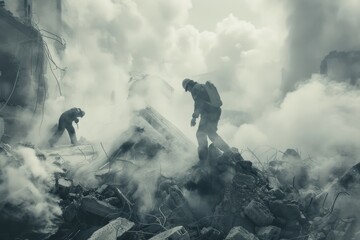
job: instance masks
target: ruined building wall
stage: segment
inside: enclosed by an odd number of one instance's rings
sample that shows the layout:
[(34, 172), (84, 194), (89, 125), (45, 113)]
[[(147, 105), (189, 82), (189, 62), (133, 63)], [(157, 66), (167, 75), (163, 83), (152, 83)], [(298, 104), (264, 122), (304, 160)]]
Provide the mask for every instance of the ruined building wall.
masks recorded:
[(329, 79), (342, 82), (346, 82), (352, 85), (360, 86), (360, 51), (351, 51), (347, 52), (335, 51), (331, 51), (322, 61), (320, 67), (320, 73), (326, 75)]
[(29, 22), (30, 24), (32, 17), (33, 5), (33, 1), (31, 0), (4, 0), (5, 6), (5, 8), (11, 12), (14, 16), (19, 18), (20, 19), (25, 22)]
[(33, 0), (33, 19), (40, 22), (41, 26), (41, 28), (46, 30), (52, 33), (60, 36), (62, 32), (62, 12), (63, 6), (62, 0)]
[(0, 116), (4, 121), (4, 135), (12, 139), (16, 139), (24, 137), (36, 118), (35, 118), (41, 110), (41, 106), (45, 99), (46, 87), (44, 75), (45, 62), (44, 61), (44, 47), (41, 35), (34, 27), (18, 18), (14, 17), (10, 12), (3, 8), (0, 8), (0, 69), (1, 73), (0, 80)]

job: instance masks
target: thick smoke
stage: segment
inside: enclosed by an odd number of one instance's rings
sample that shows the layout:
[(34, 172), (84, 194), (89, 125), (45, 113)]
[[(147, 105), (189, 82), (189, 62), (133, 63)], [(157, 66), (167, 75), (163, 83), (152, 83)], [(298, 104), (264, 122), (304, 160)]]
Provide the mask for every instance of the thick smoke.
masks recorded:
[[(54, 187), (54, 173), (62, 171), (58, 167), (49, 161), (41, 160), (37, 157), (35, 152), (32, 148), (18, 147), (8, 155), (3, 153), (0, 156), (0, 179), (1, 177), (0, 192), (1, 198), (0, 209), (3, 218), (8, 219), (8, 221), (21, 221), (31, 230), (36, 229), (39, 233), (46, 234), (54, 233), (58, 228), (54, 222), (61, 214), (61, 210), (58, 204), (59, 200), (48, 192)], [(16, 214), (10, 209), (17, 209)]]
[(359, 100), (360, 93), (358, 89), (352, 89), (345, 84), (331, 82), (320, 76), (314, 75), (312, 79), (300, 86), (295, 92), (289, 93), (279, 107), (275, 107), (266, 112), (253, 123), (243, 125), (237, 130), (233, 127), (224, 127), (224, 132), (236, 131), (232, 141), (241, 146), (246, 146), (252, 149), (260, 148), (267, 149), (274, 148), (283, 151), (287, 148), (291, 148), (298, 149), (304, 159), (310, 157), (315, 159), (319, 158), (314, 170), (319, 177), (325, 176), (330, 173), (332, 168), (341, 166), (345, 168), (350, 166), (359, 160), (355, 156), (359, 154), (359, 144), (360, 128), (357, 122), (359, 118), (359, 105), (355, 103)]
[[(64, 97), (53, 98), (58, 95), (56, 82), (48, 72), (48, 77), (53, 86), (49, 91), (51, 98), (47, 101), (44, 127), (53, 125), (62, 111), (74, 106), (80, 106), (88, 113), (80, 123), (79, 135), (91, 141), (111, 141), (123, 130), (127, 128), (129, 106), (126, 102), (129, 76), (128, 72), (137, 71), (164, 78), (174, 89), (174, 93), (169, 101), (158, 101), (154, 104), (157, 109), (178, 126), (194, 140), (194, 131), (188, 126), (192, 110), (192, 103), (190, 97), (184, 94), (181, 88), (181, 80), (188, 76), (200, 81), (211, 80), (217, 84), (223, 93), (224, 108), (237, 109), (259, 115), (269, 102), (273, 102), (277, 97), (281, 71), (280, 58), (280, 48), (284, 33), (269, 26), (257, 26), (232, 14), (227, 14), (224, 19), (219, 19), (213, 31), (201, 31), (187, 22), (192, 5), (190, 1), (156, 1), (150, 5), (133, 1), (84, 1), (70, 2), (64, 1), (63, 18), (65, 22), (63, 36), (66, 40), (66, 48), (62, 57), (56, 58), (61, 66), (66, 67), (65, 77), (59, 81)], [(155, 90), (149, 93), (151, 99), (161, 99), (161, 92)], [(38, 11), (39, 23), (46, 21)], [(185, 118), (186, 114), (179, 113), (178, 109), (183, 109), (189, 117)], [(93, 129), (91, 133), (85, 129)]]
[[(359, 118), (359, 91), (343, 84), (332, 82), (321, 76), (311, 74), (318, 72), (321, 60), (330, 50), (352, 50), (358, 48), (358, 3), (354, 0), (338, 1), (295, 1), (287, 3), (280, 1), (270, 7), (274, 11), (268, 11), (269, 3), (258, 1), (246, 1), (235, 6), (242, 7), (244, 14), (228, 12), (222, 16), (214, 14), (207, 16), (195, 15), (205, 9), (190, 1), (173, 1), (158, 0), (150, 2), (125, 0), (121, 1), (64, 0), (64, 36), (68, 45), (62, 55), (56, 59), (67, 69), (60, 83), (64, 95), (58, 98), (56, 81), (48, 74), (51, 85), (43, 124), (51, 126), (63, 111), (74, 106), (82, 107), (87, 113), (80, 123), (78, 134), (91, 142), (103, 142), (110, 148), (123, 130), (127, 129), (131, 120), (131, 110), (147, 101), (142, 100), (127, 102), (129, 72), (142, 72), (164, 80), (175, 90), (165, 102), (159, 87), (152, 88), (143, 99), (152, 99), (152, 105), (195, 142), (195, 130), (189, 126), (193, 105), (190, 95), (183, 92), (181, 80), (188, 77), (201, 82), (211, 80), (217, 85), (224, 102), (224, 109), (247, 112), (254, 118), (253, 122), (238, 127), (220, 122), (220, 132), (231, 145), (243, 150), (269, 146), (281, 150), (290, 147), (299, 149), (303, 156), (312, 156), (319, 160), (313, 174), (320, 177), (325, 176), (340, 162), (348, 166), (359, 160), (353, 157), (358, 154), (360, 135)], [(200, 27), (201, 23), (212, 17), (212, 26)], [(284, 10), (288, 15), (286, 27), (285, 23)], [(45, 21), (38, 12), (40, 22)], [(217, 3), (220, 9), (222, 3)], [(295, 90), (287, 94), (288, 90)]]

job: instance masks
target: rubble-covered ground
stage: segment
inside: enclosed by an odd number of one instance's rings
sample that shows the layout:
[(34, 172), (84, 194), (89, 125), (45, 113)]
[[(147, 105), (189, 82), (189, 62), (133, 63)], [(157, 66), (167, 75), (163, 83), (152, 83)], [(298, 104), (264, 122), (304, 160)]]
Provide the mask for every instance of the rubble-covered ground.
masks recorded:
[[(357, 196), (359, 196), (360, 168), (359, 164), (335, 178), (324, 187), (308, 177), (309, 167), (295, 150), (289, 149), (283, 153), (281, 160), (274, 158), (261, 171), (250, 161), (244, 160), (239, 152), (233, 148), (231, 153), (223, 153), (211, 144), (209, 162), (203, 163), (189, 164), (185, 171), (176, 170), (176, 158), (170, 159), (172, 146), (161, 140), (163, 132), (138, 121), (124, 136), (118, 148), (109, 152), (103, 147), (95, 147), (90, 144), (75, 146), (60, 146), (50, 149), (40, 150), (28, 144), (11, 145), (1, 144), (0, 151), (0, 193), (2, 197), (0, 207), (1, 239), (146, 239), (227, 239), (254, 240), (305, 239), (317, 240), (328, 239), (345, 240), (350, 239), (355, 240), (360, 238), (358, 215), (352, 209), (358, 208)], [(182, 174), (166, 174), (165, 170), (157, 169), (157, 162), (160, 157), (174, 165), (175, 170)], [(98, 161), (102, 154), (106, 157), (104, 161)], [(298, 167), (294, 176), (294, 162)]]

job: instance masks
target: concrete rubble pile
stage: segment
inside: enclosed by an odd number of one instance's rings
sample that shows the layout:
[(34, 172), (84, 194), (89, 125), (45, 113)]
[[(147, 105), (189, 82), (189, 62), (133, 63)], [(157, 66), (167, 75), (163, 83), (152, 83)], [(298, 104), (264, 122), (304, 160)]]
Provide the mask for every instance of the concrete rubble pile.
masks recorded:
[[(51, 240), (65, 239), (72, 240), (161, 240), (165, 239), (176, 240), (287, 240), (356, 240), (360, 239), (360, 220), (358, 215), (360, 191), (360, 162), (348, 170), (335, 175), (325, 187), (309, 176), (310, 167), (294, 149), (287, 149), (280, 160), (274, 159), (269, 162), (268, 168), (259, 169), (250, 161), (243, 158), (235, 147), (225, 154), (213, 145), (209, 145), (209, 158), (207, 162), (200, 162), (189, 168), (185, 174), (168, 177), (147, 169), (146, 162), (155, 162), (160, 155), (168, 157), (174, 149), (184, 155), (192, 155), (196, 158), (196, 148), (185, 135), (151, 107), (139, 111), (132, 127), (120, 136), (121, 141), (108, 155), (103, 147), (107, 159), (105, 164), (91, 172), (97, 185), (83, 186), (72, 169), (82, 165), (76, 163), (82, 161), (90, 165), (98, 156), (95, 149), (87, 150), (80, 146), (66, 146), (62, 148), (40, 150), (30, 144), (9, 145), (3, 142), (11, 143), (21, 141), (33, 127), (36, 119), (25, 121), (27, 112), (40, 116), (47, 96), (46, 66), (52, 62), (51, 56), (47, 55), (48, 47), (39, 30), (31, 24), (32, 0), (18, 6), (24, 17), (18, 18), (4, 8), (4, 1), (0, 1), (0, 31), (6, 32), (7, 38), (0, 38), (0, 240), (46, 239)], [(360, 52), (331, 52), (322, 62), (320, 72), (333, 80), (347, 81), (354, 86), (359, 86), (359, 70)], [(167, 97), (174, 93), (172, 87), (162, 80), (141, 74), (131, 74), (129, 98), (137, 94), (146, 95), (150, 85), (157, 86)], [(237, 126), (249, 120), (247, 116), (239, 112), (226, 112)], [(143, 182), (154, 188), (153, 193), (140, 184), (137, 178), (140, 173)], [(61, 19), (61, 5), (57, 5), (56, 18)], [(177, 161), (178, 152), (172, 156)]]
[[(157, 176), (155, 183), (155, 189), (151, 209), (143, 210), (144, 201), (139, 195), (142, 190), (137, 181), (133, 177), (134, 170), (142, 169), (136, 159), (141, 158), (152, 162), (158, 153), (169, 147), (165, 142), (148, 137), (148, 128), (139, 125), (132, 128), (130, 138), (109, 154), (108, 163), (93, 173), (100, 184), (96, 187), (85, 187), (77, 183), (62, 156), (36, 150), (36, 156), (43, 161), (54, 161), (62, 170), (54, 174), (54, 182), (50, 193), (57, 198), (62, 214), (55, 220), (57, 228), (51, 234), (43, 235), (30, 230), (31, 224), (23, 228), (16, 228), (24, 224), (24, 217), (18, 217), (20, 209), (1, 206), (1, 222), (8, 222), (9, 229), (17, 229), (10, 234), (1, 236), (1, 239), (41, 239), (73, 239), (125, 239), (129, 240), (142, 239), (160, 240), (165, 239), (183, 240), (192, 239), (215, 240), (219, 239), (236, 240), (258, 240), (303, 239), (323, 240), (336, 239), (358, 239), (360, 234), (355, 230), (359, 228), (358, 217), (351, 211), (343, 211), (339, 204), (354, 204), (350, 207), (356, 208), (356, 201), (346, 201), (359, 194), (360, 169), (359, 164), (350, 169), (336, 180), (327, 190), (307, 191), (306, 186), (316, 184), (307, 178), (306, 169), (301, 169), (300, 173), (303, 185), (285, 178), (292, 172), (284, 166), (287, 161), (302, 161), (295, 150), (287, 150), (280, 162), (270, 163), (270, 168), (262, 171), (255, 167), (251, 161), (245, 160), (235, 148), (225, 154), (211, 144), (209, 148), (209, 160), (206, 164), (201, 162), (188, 169), (185, 175), (173, 177)], [(3, 144), (1, 149), (3, 157), (12, 158), (9, 154), (11, 147)], [(83, 150), (80, 156), (86, 159), (91, 152)], [(117, 167), (121, 164), (127, 167), (119, 174)], [(151, 172), (143, 175), (144, 179), (151, 178)], [(21, 165), (16, 158), (8, 162)], [(68, 147), (67, 154), (71, 156), (70, 148), (74, 150), (78, 147)]]
[[(210, 145), (211, 159), (209, 165), (199, 164), (189, 169), (186, 175), (180, 178), (171, 178), (161, 177), (157, 180), (156, 201), (155, 205), (150, 212), (143, 214), (139, 211), (140, 203), (134, 194), (137, 186), (129, 181), (125, 184), (110, 184), (105, 182), (99, 188), (87, 190), (69, 184), (72, 180), (64, 178), (59, 178), (57, 192), (61, 197), (65, 192), (63, 215), (65, 222), (57, 234), (75, 232), (74, 226), (77, 225), (78, 236), (73, 239), (85, 239), (95, 233), (99, 227), (116, 219), (126, 219), (132, 223), (131, 227), (120, 236), (112, 239), (245, 239), (273, 240), (286, 239), (356, 239), (355, 231), (357, 222), (356, 216), (345, 215), (335, 207), (326, 211), (321, 208), (318, 203), (324, 201), (324, 192), (311, 198), (301, 193), (301, 189), (296, 188), (291, 184), (280, 184), (276, 187), (271, 186), (267, 172), (263, 172), (254, 167), (251, 162), (243, 159), (235, 149), (233, 155), (225, 155)], [(356, 190), (354, 182), (358, 181), (358, 167), (354, 166), (342, 177), (333, 188), (340, 188), (344, 191)], [(194, 207), (184, 192), (196, 193), (204, 204), (208, 205), (210, 210), (205, 213)], [(56, 235), (55, 239), (62, 235)]]

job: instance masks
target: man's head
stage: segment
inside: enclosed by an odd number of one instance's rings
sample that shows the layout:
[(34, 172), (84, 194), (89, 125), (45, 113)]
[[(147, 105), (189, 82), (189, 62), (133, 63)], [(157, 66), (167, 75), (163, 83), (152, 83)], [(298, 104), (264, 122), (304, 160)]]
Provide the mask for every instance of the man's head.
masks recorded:
[(196, 82), (190, 79), (184, 79), (182, 83), (182, 85), (186, 92), (187, 91), (191, 91), (192, 87), (196, 84)]
[(76, 109), (78, 110), (78, 116), (82, 118), (85, 114), (85, 112), (80, 108)]

